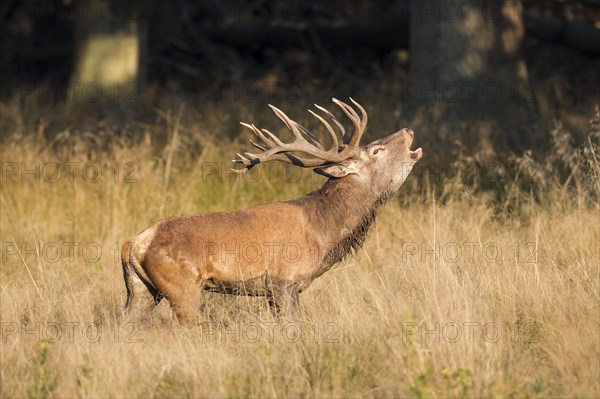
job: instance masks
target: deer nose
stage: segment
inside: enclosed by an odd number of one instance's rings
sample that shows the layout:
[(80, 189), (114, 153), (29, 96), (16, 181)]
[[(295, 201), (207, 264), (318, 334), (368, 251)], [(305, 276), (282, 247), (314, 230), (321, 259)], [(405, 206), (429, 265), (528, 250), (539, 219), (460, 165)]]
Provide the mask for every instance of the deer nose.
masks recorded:
[(414, 131), (412, 129), (408, 128), (404, 130), (406, 131), (406, 133), (412, 137), (414, 137)]

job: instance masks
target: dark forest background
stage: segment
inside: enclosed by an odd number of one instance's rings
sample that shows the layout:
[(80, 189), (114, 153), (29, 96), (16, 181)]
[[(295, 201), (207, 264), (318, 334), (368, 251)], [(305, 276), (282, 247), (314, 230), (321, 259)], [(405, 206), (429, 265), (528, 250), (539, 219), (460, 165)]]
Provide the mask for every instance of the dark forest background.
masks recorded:
[(66, 129), (76, 132), (109, 126), (115, 134), (135, 136), (144, 130), (144, 124), (156, 120), (156, 110), (175, 110), (185, 103), (187, 114), (215, 136), (232, 138), (240, 134), (239, 120), (267, 118), (266, 103), (273, 103), (299, 116), (314, 102), (327, 106), (331, 97), (346, 98), (350, 95), (365, 105), (370, 114), (370, 136), (378, 137), (405, 126), (411, 126), (431, 152), (442, 153), (459, 140), (462, 150), (485, 159), (500, 153), (549, 148), (549, 133), (558, 119), (567, 130), (586, 132), (596, 104), (600, 103), (600, 1), (487, 1), (443, 0), (409, 1), (397, 0), (271, 1), (156, 0), (130, 1), (108, 0), (5, 0), (0, 6), (1, 136), (5, 137), (19, 131), (37, 131), (42, 124), (45, 135), (52, 136)]

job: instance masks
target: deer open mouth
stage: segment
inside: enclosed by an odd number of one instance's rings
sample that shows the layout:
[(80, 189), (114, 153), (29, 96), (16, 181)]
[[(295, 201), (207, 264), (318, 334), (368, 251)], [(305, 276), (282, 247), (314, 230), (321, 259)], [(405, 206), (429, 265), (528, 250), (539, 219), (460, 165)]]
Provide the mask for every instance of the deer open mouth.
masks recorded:
[(423, 153), (422, 148), (421, 149), (420, 147), (413, 151), (410, 151), (410, 157), (416, 161), (419, 161), (422, 157)]

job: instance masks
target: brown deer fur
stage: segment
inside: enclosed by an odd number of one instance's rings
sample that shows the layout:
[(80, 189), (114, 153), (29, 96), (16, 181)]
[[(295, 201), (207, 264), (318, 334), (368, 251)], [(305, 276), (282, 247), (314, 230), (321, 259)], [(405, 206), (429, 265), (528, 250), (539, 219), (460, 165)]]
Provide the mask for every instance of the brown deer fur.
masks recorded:
[(402, 185), (413, 166), (422, 156), (422, 150), (410, 151), (414, 135), (410, 129), (404, 129), (359, 148), (349, 159), (333, 164), (325, 164), (318, 172), (331, 177), (321, 188), (307, 195), (290, 201), (269, 203), (237, 211), (203, 214), (163, 219), (126, 240), (122, 250), (122, 263), (128, 296), (126, 306), (127, 313), (139, 315), (149, 311), (165, 296), (180, 321), (189, 320), (197, 314), (201, 304), (201, 292), (204, 290), (239, 295), (266, 295), (274, 313), (296, 311), (298, 307), (298, 294), (308, 288), (312, 281), (361, 246), (380, 206), (386, 202)]

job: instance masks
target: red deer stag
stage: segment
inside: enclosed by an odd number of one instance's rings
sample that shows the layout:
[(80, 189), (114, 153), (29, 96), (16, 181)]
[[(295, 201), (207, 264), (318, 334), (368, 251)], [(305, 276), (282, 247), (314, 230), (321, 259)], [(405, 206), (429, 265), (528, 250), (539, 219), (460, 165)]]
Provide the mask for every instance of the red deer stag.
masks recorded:
[(237, 172), (242, 173), (263, 162), (278, 161), (308, 168), (330, 179), (318, 190), (291, 201), (269, 203), (237, 211), (202, 214), (164, 219), (143, 230), (127, 240), (122, 247), (122, 263), (127, 292), (126, 312), (131, 315), (148, 312), (165, 296), (180, 321), (187, 321), (200, 311), (202, 290), (239, 295), (266, 296), (275, 315), (298, 310), (299, 295), (314, 280), (361, 246), (379, 208), (400, 188), (414, 165), (422, 156), (422, 149), (410, 150), (414, 135), (411, 129), (406, 128), (364, 146), (358, 145), (367, 125), (367, 114), (361, 105), (350, 99), (360, 111), (361, 117), (349, 104), (333, 99), (355, 126), (349, 134), (334, 115), (322, 107), (316, 106), (341, 132), (341, 144), (332, 126), (327, 120), (313, 111), (309, 111), (327, 130), (331, 143), (329, 150), (312, 133), (274, 106), (269, 106), (295, 137), (292, 143), (285, 143), (268, 130), (244, 123), (263, 143), (250, 142), (260, 153), (246, 153), (233, 161), (244, 165)]

